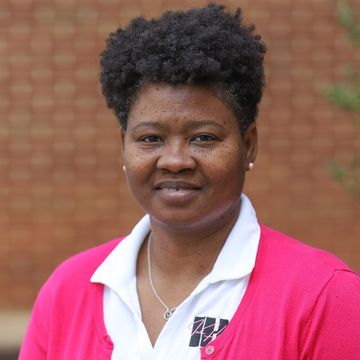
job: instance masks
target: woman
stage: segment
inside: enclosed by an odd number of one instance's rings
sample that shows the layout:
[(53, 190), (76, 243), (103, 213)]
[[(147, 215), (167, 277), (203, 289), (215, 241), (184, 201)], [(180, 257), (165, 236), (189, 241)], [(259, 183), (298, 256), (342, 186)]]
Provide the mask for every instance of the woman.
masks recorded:
[(344, 263), (327, 253), (307, 246), (259, 224), (249, 199), (242, 193), (246, 172), (254, 166), (257, 149), (256, 116), (264, 82), (263, 65), (264, 45), (252, 26), (243, 25), (239, 10), (233, 15), (218, 5), (210, 5), (204, 8), (180, 12), (168, 12), (156, 20), (135, 19), (129, 26), (110, 35), (101, 59), (101, 83), (108, 106), (115, 112), (121, 123), (124, 169), (130, 189), (147, 214), (125, 239), (113, 241), (77, 255), (61, 265), (43, 287), (38, 297), (19, 359), (258, 359), (358, 359), (360, 355), (360, 279)]

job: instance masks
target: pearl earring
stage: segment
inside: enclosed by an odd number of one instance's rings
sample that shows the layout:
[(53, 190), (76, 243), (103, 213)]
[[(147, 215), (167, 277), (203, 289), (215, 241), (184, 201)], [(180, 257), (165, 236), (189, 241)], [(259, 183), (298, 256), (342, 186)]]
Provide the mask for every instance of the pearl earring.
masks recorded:
[(248, 166), (248, 169), (251, 170), (254, 168), (254, 163), (252, 162), (250, 162)]
[(127, 166), (123, 165), (122, 169), (125, 174), (126, 172), (126, 167)]

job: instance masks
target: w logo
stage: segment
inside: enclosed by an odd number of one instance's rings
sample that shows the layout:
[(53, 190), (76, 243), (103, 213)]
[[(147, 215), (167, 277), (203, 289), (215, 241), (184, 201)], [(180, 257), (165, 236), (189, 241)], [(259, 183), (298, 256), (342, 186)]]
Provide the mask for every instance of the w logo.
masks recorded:
[(205, 346), (216, 337), (221, 334), (228, 324), (230, 320), (212, 318), (210, 317), (195, 317), (192, 328), (190, 341), (189, 344), (190, 347), (201, 347)]

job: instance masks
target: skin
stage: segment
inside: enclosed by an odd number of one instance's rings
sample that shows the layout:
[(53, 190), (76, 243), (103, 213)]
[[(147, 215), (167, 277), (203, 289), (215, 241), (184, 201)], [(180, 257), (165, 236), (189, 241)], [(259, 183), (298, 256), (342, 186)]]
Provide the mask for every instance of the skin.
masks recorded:
[[(255, 124), (251, 125), (243, 136), (240, 132), (238, 120), (227, 104), (210, 88), (194, 85), (171, 85), (163, 83), (151, 83), (141, 88), (129, 113), (127, 130), (122, 132), (123, 160), (126, 167), (126, 175), (129, 187), (137, 201), (150, 216), (152, 237), (151, 250), (151, 266), (154, 284), (162, 299), (171, 307), (178, 306), (191, 292), (200, 280), (209, 273), (228, 235), (238, 216), (240, 204), (240, 198), (249, 164), (255, 160), (257, 149), (257, 132)], [(137, 285), (143, 321), (153, 345), (166, 322), (163, 318), (164, 308), (155, 296), (150, 286), (147, 259), (147, 238), (139, 252), (137, 263)]]

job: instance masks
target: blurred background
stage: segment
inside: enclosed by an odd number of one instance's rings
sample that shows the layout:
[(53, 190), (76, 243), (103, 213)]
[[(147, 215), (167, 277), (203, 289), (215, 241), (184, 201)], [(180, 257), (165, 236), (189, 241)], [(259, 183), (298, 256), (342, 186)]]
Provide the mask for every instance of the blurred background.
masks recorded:
[[(138, 15), (157, 16), (167, 9), (181, 9), (205, 5), (207, 1), (163, 0), (1, 0), (0, 7), (0, 299), (0, 359), (15, 358), (34, 299), (41, 285), (60, 262), (74, 253), (127, 233), (142, 214), (129, 193), (121, 170), (120, 131), (117, 121), (105, 105), (99, 85), (99, 54), (109, 33)], [(360, 68), (360, 31), (354, 20), (360, 9), (360, 0), (337, 1), (333, 0), (239, 0), (220, 2), (232, 8), (242, 7), (246, 22), (254, 22), (268, 47), (266, 62), (267, 84), (259, 115), (260, 149), (255, 168), (248, 176), (246, 190), (257, 210), (260, 221), (315, 246), (332, 251), (360, 272), (360, 198), (355, 176), (360, 176), (355, 168), (360, 152), (360, 129), (355, 122), (360, 121), (359, 86), (356, 93), (355, 70)], [(350, 89), (331, 85), (351, 82)]]

